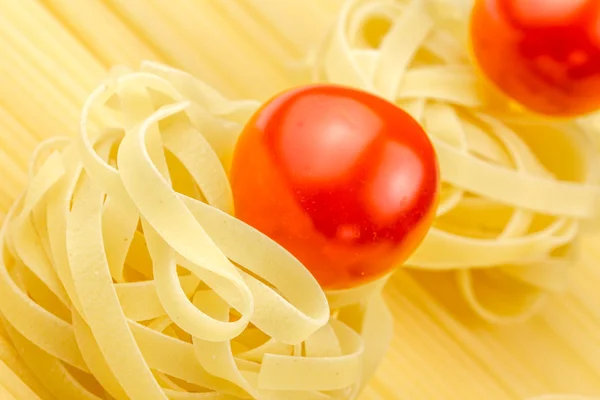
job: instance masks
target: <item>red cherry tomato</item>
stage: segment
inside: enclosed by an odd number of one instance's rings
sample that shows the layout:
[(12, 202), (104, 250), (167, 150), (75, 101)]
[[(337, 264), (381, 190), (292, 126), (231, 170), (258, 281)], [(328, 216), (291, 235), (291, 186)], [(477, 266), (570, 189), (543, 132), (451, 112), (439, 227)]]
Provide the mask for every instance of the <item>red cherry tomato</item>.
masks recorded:
[(600, 108), (600, 0), (476, 0), (471, 17), (471, 42), (475, 59), (484, 74), (503, 92), (526, 108), (538, 113), (558, 117), (572, 117), (592, 112)]
[(266, 234), (296, 256), (326, 289), (339, 289), (357, 286), (382, 276), (407, 258), (422, 240), (433, 220), (438, 192), (438, 168), (434, 149), (420, 125), (401, 109), (374, 95), (348, 88), (329, 85), (318, 85), (291, 90), (270, 100), (251, 118), (241, 135), (235, 149), (231, 174), (231, 181), (237, 217)]

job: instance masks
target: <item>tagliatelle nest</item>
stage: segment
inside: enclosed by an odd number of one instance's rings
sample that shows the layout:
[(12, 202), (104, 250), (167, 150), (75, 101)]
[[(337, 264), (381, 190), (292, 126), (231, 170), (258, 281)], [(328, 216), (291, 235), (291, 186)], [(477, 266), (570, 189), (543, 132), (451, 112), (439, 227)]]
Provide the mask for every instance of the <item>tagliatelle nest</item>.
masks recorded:
[(574, 123), (561, 123), (510, 111), (478, 75), (468, 56), (463, 40), (466, 27), (464, 16), (448, 2), (427, 3), (423, 1), (354, 0), (346, 2), (333, 28), (311, 56), (309, 66), (315, 81), (324, 81), (353, 86), (378, 94), (410, 112), (424, 127), (431, 139), (438, 155), (443, 186), (436, 222), (421, 246), (407, 262), (410, 267), (431, 270), (457, 269), (458, 284), (466, 300), (480, 316), (493, 323), (509, 323), (525, 320), (542, 305), (547, 293), (564, 289), (581, 223), (597, 217), (600, 195), (598, 188), (597, 160), (591, 138)]
[(233, 146), (245, 120), (259, 105), (254, 102), (230, 102), (186, 73), (148, 62), (138, 73), (119, 69), (90, 96), (83, 110), (78, 140), (50, 140), (39, 147), (31, 166), (32, 180), (26, 193), (10, 213), (2, 235), (2, 263), (0, 267), (0, 304), (8, 335), (33, 373), (54, 397), (73, 399), (103, 399), (103, 389), (116, 399), (224, 399), (252, 397), (263, 399), (353, 399), (371, 376), (384, 353), (391, 334), (391, 320), (380, 294), (381, 281), (350, 291), (328, 293), (329, 300), (309, 272), (291, 254), (259, 232), (231, 216), (233, 202), (227, 174)]

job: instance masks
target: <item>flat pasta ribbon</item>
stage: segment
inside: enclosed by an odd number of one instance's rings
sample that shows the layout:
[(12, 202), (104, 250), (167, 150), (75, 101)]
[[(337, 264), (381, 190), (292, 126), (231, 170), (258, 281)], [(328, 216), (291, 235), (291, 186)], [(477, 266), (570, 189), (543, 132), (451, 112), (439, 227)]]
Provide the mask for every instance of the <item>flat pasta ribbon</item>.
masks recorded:
[(422, 244), (406, 263), (408, 267), (433, 270), (456, 270), (457, 283), (467, 302), (481, 316), (492, 323), (511, 323), (525, 320), (541, 307), (548, 292), (564, 289), (582, 223), (597, 218), (600, 198), (596, 159), (592, 138), (574, 123), (561, 123), (509, 112), (502, 107), (471, 64), (462, 36), (449, 21), (458, 19), (465, 30), (463, 5), (446, 3), (439, 7), (422, 0), (347, 0), (329, 34), (310, 55), (308, 65), (315, 81), (348, 85), (380, 95), (409, 112), (423, 125), (435, 148), (439, 160), (442, 182), (441, 198), (436, 221)]
[(39, 146), (30, 165), (31, 182), (24, 195), (12, 208), (1, 231), (0, 308), (4, 329), (0, 349), (19, 354), (6, 358), (0, 355), (0, 388), (6, 397), (39, 398), (100, 399), (109, 395), (116, 399), (354, 399), (375, 371), (391, 337), (391, 318), (380, 294), (384, 280), (357, 289), (326, 294), (305, 267), (281, 246), (233, 216), (233, 199), (227, 175), (235, 142), (244, 123), (259, 105), (254, 101), (231, 101), (187, 73), (154, 63), (144, 63), (139, 71), (116, 67), (84, 103), (78, 139), (53, 139)]

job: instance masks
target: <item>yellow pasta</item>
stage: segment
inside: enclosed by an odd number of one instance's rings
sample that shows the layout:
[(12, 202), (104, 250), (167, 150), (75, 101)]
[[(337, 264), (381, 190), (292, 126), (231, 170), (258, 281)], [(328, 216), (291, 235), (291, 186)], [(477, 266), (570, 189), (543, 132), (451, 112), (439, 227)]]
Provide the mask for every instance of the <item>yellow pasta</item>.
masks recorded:
[[(132, 67), (136, 66), (139, 59), (155, 60), (159, 58), (151, 48), (138, 37), (110, 11), (109, 6), (97, 1), (75, 2), (60, 0), (47, 0), (43, 3), (59, 18), (65, 22), (65, 26), (72, 30), (76, 37), (81, 38), (96, 57), (100, 61), (108, 68), (116, 63)], [(98, 29), (89, 29), (93, 27)]]
[[(580, 220), (596, 217), (599, 193), (597, 185), (596, 160), (589, 137), (574, 126), (561, 126), (543, 121), (532, 121), (518, 115), (503, 122), (493, 116), (500, 111), (491, 107), (482, 83), (468, 63), (466, 52), (450, 33), (436, 27), (435, 16), (428, 13), (423, 2), (357, 1), (347, 2), (314, 62), (316, 78), (373, 91), (406, 107), (426, 128), (436, 149), (445, 186), (436, 224), (418, 250), (406, 263), (411, 267), (433, 269), (458, 269), (457, 278), (463, 294), (476, 312), (491, 322), (512, 322), (526, 319), (540, 307), (547, 290), (563, 290), (570, 261), (571, 246), (578, 234)], [(366, 37), (363, 28), (376, 18), (375, 24), (387, 19), (391, 27), (386, 35), (380, 38)], [(552, 162), (558, 152), (562, 163)]]
[[(599, 203), (593, 119), (568, 124), (536, 119), (501, 109), (469, 63), (460, 29), (468, 3), (426, 2), (415, 0), (324, 0), (285, 4), (276, 1), (218, 2), (92, 0), (79, 4), (58, 0), (0, 3), (0, 38), (4, 59), (0, 96), (0, 168), (2, 179), (1, 209), (4, 213), (26, 183), (26, 158), (37, 140), (63, 133), (71, 138), (46, 140), (35, 152), (29, 168), (29, 186), (7, 215), (1, 238), (0, 291), (0, 398), (114, 399), (355, 399), (427, 399), (459, 399), (595, 400), (600, 393), (598, 306), (595, 237), (583, 236), (586, 221), (595, 222)], [(404, 270), (393, 276), (383, 297), (384, 280), (347, 292), (323, 293), (309, 273), (292, 256), (269, 239), (232, 217), (232, 200), (227, 175), (237, 134), (261, 101), (287, 86), (316, 80), (345, 84), (372, 91), (408, 110), (426, 129), (438, 152), (444, 184), (436, 224)], [(543, 356), (548, 349), (556, 349), (556, 367)], [(151, 61), (138, 65), (141, 59), (171, 63), (193, 75)], [(568, 393), (573, 388), (590, 396), (542, 394), (547, 392)], [(122, 64), (97, 86), (112, 64)], [(33, 29), (39, 22), (51, 35)], [(578, 260), (581, 241), (586, 255)]]
[[(30, 349), (20, 355), (55, 398), (98, 398), (104, 391), (116, 398), (179, 398), (178, 392), (209, 392), (214, 399), (234, 396), (262, 398), (353, 398), (361, 386), (368, 382), (387, 346), (381, 335), (391, 327), (377, 284), (353, 293), (331, 293), (332, 308), (313, 277), (296, 259), (265, 236), (229, 215), (233, 205), (225, 171), (240, 125), (259, 104), (251, 101), (231, 102), (188, 74), (156, 64), (146, 62), (139, 73), (118, 69), (89, 96), (82, 112), (79, 140), (50, 140), (40, 146), (31, 165), (33, 177), (26, 193), (11, 211), (3, 232), (3, 264), (0, 270), (0, 304), (9, 336), (18, 349)], [(135, 241), (147, 251), (146, 257), (129, 251)], [(174, 379), (186, 381), (195, 390), (169, 384)], [(89, 124), (93, 115), (106, 120), (99, 126)], [(77, 377), (81, 373), (90, 383), (86, 386)], [(356, 313), (343, 310), (363, 304)], [(330, 321), (330, 312), (340, 313)], [(178, 181), (177, 193), (171, 186)]]

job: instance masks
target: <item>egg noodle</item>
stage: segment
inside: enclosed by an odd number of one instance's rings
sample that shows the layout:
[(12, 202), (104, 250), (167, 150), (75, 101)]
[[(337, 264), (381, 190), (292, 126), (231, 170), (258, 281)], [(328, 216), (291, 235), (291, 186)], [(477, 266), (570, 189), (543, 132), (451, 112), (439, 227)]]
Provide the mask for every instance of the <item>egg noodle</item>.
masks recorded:
[[(96, 53), (92, 56), (31, 1), (0, 14), (0, 28), (11, 41), (6, 58), (24, 70), (8, 95), (23, 100), (0, 109), (2, 128), (17, 134), (50, 125), (68, 132), (74, 121), (80, 121), (76, 138), (50, 138), (37, 147), (29, 164), (29, 186), (7, 214), (0, 238), (0, 399), (299, 399), (354, 399), (364, 389), (383, 358), (392, 337), (392, 319), (381, 293), (387, 278), (353, 290), (324, 293), (306, 269), (285, 249), (234, 217), (232, 195), (227, 177), (234, 145), (246, 120), (260, 106), (261, 94), (301, 82), (335, 82), (374, 92), (410, 112), (427, 130), (438, 154), (443, 183), (438, 219), (424, 242), (406, 265), (420, 271), (451, 271), (465, 300), (482, 319), (498, 325), (529, 319), (554, 293), (565, 290), (584, 224), (596, 221), (599, 196), (594, 139), (576, 124), (544, 120), (508, 110), (478, 76), (456, 29), (446, 15), (420, 1), (346, 0), (324, 39), (299, 26), (313, 15), (317, 24), (325, 24), (326, 10), (336, 10), (331, 0), (306, 5), (312, 13), (300, 13), (301, 1), (286, 7), (277, 2), (222, 5), (256, 38), (265, 38), (261, 56), (243, 43), (220, 60), (218, 49), (229, 45), (214, 34), (195, 48), (190, 31), (202, 36), (225, 28), (223, 39), (240, 35), (216, 12), (207, 11), (205, 27), (184, 18), (198, 4), (179, 9), (154, 0), (150, 7), (123, 0), (75, 4), (65, 0), (46, 0), (48, 6)], [(70, 62), (60, 65), (23, 39), (13, 24), (33, 28), (31, 16), (58, 35), (30, 34)], [(26, 177), (14, 161), (0, 154), (4, 190), (15, 196)], [(151, 60), (136, 68), (115, 67), (99, 87), (91, 88), (107, 66), (120, 60), (131, 67), (140, 58), (172, 62), (202, 78)], [(0, 142), (1, 150), (20, 155), (36, 141)], [(305, 64), (276, 63), (309, 47), (313, 49)], [(295, 21), (299, 30), (284, 39), (266, 38), (264, 29), (279, 33)], [(595, 400), (577, 395), (544, 395), (530, 400)], [(146, 39), (139, 39), (112, 11), (131, 20)], [(427, 390), (406, 388), (406, 398), (425, 398)], [(407, 347), (396, 356), (421, 363)], [(247, 74), (238, 74), (244, 59), (252, 65)], [(56, 75), (61, 78), (51, 84), (42, 78)], [(204, 53), (214, 56), (209, 63), (198, 58)], [(185, 34), (173, 36), (172, 23)], [(36, 107), (47, 109), (36, 121)], [(472, 390), (491, 395), (483, 385)], [(18, 85), (35, 89), (19, 94)], [(426, 385), (437, 382), (434, 376), (425, 378)], [(458, 388), (444, 398), (457, 398)], [(248, 15), (263, 23), (254, 26)], [(36, 90), (49, 96), (40, 100)]]
[[(593, 220), (597, 215), (599, 200), (597, 161), (592, 140), (575, 125), (540, 120), (507, 111), (496, 105), (494, 96), (477, 75), (459, 38), (439, 26), (443, 26), (421, 1), (355, 0), (345, 4), (335, 25), (322, 45), (311, 57), (315, 80), (349, 85), (376, 93), (406, 109), (423, 125), (430, 136), (439, 158), (443, 187), (436, 223), (421, 246), (407, 262), (410, 267), (426, 269), (455, 269), (463, 295), (476, 312), (492, 323), (515, 322), (529, 318), (540, 306), (548, 290), (564, 290), (582, 220)], [(386, 32), (376, 26), (390, 25), (388, 33), (378, 36), (371, 32)], [(483, 284), (490, 290), (479, 290)]]
[(259, 104), (255, 102), (230, 102), (188, 74), (148, 62), (137, 73), (118, 68), (89, 98), (83, 109), (78, 141), (51, 139), (39, 147), (31, 163), (31, 182), (26, 193), (10, 212), (3, 233), (3, 264), (0, 268), (0, 302), (7, 335), (38, 380), (57, 398), (80, 399), (104, 398), (93, 376), (107, 393), (117, 399), (191, 398), (222, 399), (245, 397), (272, 399), (306, 399), (351, 398), (369, 379), (385, 350), (392, 326), (376, 283), (353, 291), (329, 293), (329, 301), (309, 272), (289, 253), (262, 234), (231, 216), (233, 201), (226, 173), (234, 143), (243, 123)]

